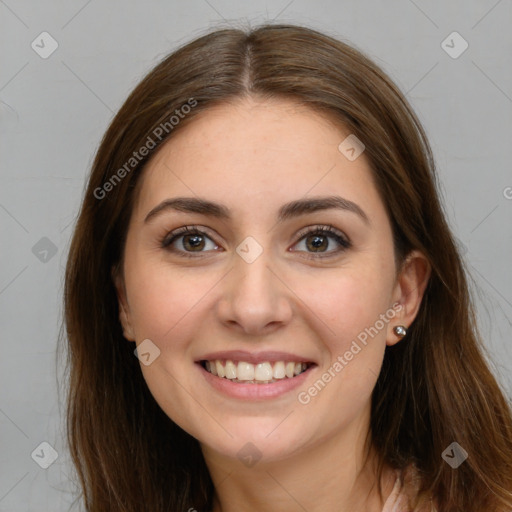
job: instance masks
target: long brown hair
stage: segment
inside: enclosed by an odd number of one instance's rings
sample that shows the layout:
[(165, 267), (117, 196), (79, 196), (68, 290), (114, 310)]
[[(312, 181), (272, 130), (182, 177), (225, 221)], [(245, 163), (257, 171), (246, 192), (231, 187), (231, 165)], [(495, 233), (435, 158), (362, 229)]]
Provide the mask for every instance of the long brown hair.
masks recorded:
[[(146, 163), (164, 142), (194, 119), (197, 114), (217, 104), (253, 95), (263, 98), (290, 98), (338, 121), (366, 145), (365, 152), (392, 226), (398, 266), (411, 249), (419, 249), (428, 259), (433, 270), (418, 314), (404, 341), (386, 349), (382, 370), (373, 393), (370, 436), (380, 458), (379, 477), (384, 463), (400, 470), (413, 463), (421, 476), (420, 496), (432, 497), (440, 511), (503, 511), (512, 509), (512, 420), (510, 407), (484, 359), (465, 269), (440, 203), (434, 161), (425, 133), (405, 98), (382, 70), (355, 48), (311, 29), (290, 25), (264, 25), (251, 30), (221, 29), (200, 37), (164, 58), (135, 88), (109, 126), (96, 155), (70, 247), (66, 270), (64, 301), (68, 372), (67, 424), (69, 445), (87, 511), (159, 512), (211, 508), (213, 488), (198, 442), (168, 418), (150, 394), (131, 344), (123, 338), (112, 274), (122, 258), (125, 238), (139, 179)], [(467, 461), (454, 470), (440, 455), (454, 441), (468, 453)]]

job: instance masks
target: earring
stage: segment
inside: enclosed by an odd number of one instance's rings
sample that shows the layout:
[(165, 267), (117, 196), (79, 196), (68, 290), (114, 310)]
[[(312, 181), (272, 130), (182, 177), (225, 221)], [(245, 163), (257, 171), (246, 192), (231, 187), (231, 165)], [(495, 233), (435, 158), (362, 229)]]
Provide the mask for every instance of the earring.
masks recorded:
[(405, 326), (400, 325), (393, 327), (393, 332), (398, 336), (403, 338), (407, 334), (407, 330)]

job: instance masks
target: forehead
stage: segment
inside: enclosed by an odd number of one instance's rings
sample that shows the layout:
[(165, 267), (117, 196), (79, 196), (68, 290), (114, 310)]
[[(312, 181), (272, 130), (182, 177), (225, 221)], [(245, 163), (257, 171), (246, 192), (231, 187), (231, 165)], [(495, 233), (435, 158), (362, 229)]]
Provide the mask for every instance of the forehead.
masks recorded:
[(218, 105), (200, 113), (163, 145), (144, 170), (139, 187), (137, 206), (144, 210), (171, 196), (208, 196), (226, 204), (236, 204), (240, 208), (268, 208), (309, 194), (320, 195), (336, 193), (365, 202), (379, 201), (373, 182), (371, 170), (364, 154), (353, 161), (348, 160), (337, 147), (350, 133), (346, 128), (314, 110), (290, 100), (266, 100), (245, 98), (235, 102)]

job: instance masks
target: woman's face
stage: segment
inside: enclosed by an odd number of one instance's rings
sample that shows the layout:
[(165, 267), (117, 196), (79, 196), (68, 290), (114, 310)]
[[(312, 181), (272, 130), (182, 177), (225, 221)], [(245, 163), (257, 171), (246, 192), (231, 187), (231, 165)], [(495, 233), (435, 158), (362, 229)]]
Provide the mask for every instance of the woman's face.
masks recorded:
[[(350, 139), (337, 149), (350, 133), (340, 130), (319, 114), (290, 102), (246, 100), (205, 111), (168, 141), (146, 167), (130, 222), (124, 256), (123, 279), (116, 279), (125, 338), (137, 342), (143, 375), (154, 398), (169, 417), (201, 442), (203, 448), (218, 456), (239, 457), (245, 454), (270, 460), (287, 457), (331, 439), (360, 431), (368, 426), (371, 394), (381, 367), (385, 346), (398, 340), (391, 328), (412, 322), (411, 313), (392, 305), (403, 298), (404, 290), (396, 279), (391, 227), (382, 202), (375, 187), (365, 155), (350, 150)], [(194, 226), (193, 234), (180, 232), (185, 226)], [(215, 376), (203, 366), (214, 367)]]

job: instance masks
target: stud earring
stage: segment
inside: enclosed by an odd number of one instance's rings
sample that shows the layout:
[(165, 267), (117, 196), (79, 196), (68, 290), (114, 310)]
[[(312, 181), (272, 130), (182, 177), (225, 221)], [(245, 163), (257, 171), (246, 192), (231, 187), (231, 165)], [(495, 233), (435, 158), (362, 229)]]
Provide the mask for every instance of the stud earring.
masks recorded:
[(405, 326), (400, 325), (393, 327), (393, 332), (398, 336), (403, 338), (407, 333), (407, 330)]

